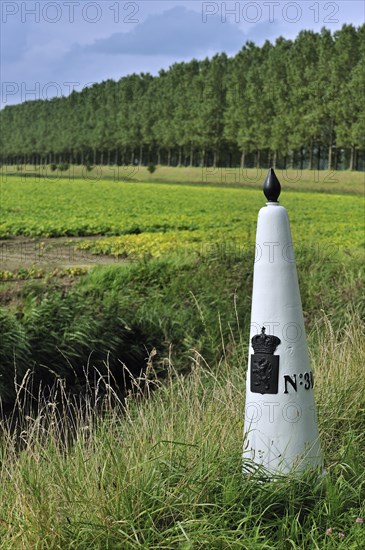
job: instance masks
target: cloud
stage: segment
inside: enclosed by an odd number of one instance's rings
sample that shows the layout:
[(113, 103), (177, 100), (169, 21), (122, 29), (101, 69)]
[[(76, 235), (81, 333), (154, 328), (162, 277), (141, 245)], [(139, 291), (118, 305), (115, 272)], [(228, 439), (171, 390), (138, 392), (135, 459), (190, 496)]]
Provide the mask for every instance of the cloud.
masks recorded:
[(203, 23), (201, 14), (181, 6), (177, 6), (162, 13), (150, 16), (128, 33), (114, 33), (109, 38), (95, 40), (91, 45), (73, 47), (76, 53), (92, 53), (114, 55), (122, 54), (152, 56), (161, 55), (180, 57), (203, 55), (210, 51), (233, 53), (239, 50), (245, 42), (245, 37), (238, 27), (227, 22), (222, 24), (220, 17), (209, 17), (207, 22)]
[(9, 21), (0, 23), (1, 25), (1, 63), (14, 63), (20, 61), (24, 56), (27, 50), (27, 44), (28, 36), (27, 29), (23, 27), (18, 28), (20, 26), (10, 20)]

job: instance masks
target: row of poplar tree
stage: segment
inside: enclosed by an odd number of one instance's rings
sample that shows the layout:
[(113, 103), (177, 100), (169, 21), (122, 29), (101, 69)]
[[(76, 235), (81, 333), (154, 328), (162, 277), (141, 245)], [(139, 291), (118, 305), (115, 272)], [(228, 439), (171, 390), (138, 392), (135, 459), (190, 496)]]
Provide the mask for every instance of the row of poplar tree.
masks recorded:
[(117, 81), (109, 80), (64, 97), (26, 102), (4, 108), (0, 113), (2, 162), (10, 164), (63, 162), (89, 165), (104, 164), (154, 164), (205, 166), (248, 166), (281, 165), (285, 167), (363, 169), (365, 142), (365, 26), (345, 25), (333, 34), (326, 28), (320, 32), (302, 31), (294, 41), (280, 38), (273, 44), (268, 41), (260, 47), (248, 41), (233, 58), (223, 53), (208, 59), (177, 63), (153, 77), (149, 74), (132, 74)]

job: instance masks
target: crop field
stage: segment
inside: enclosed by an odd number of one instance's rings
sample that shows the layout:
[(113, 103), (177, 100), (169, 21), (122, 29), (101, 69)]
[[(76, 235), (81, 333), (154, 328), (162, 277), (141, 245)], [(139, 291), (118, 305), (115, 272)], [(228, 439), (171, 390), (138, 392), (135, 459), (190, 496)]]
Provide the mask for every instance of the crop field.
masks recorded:
[[(192, 250), (202, 253), (214, 245), (243, 248), (253, 247), (257, 212), (266, 203), (259, 185), (257, 189), (243, 186), (130, 182), (115, 182), (108, 180), (93, 182), (78, 179), (70, 181), (35, 181), (18, 177), (9, 177), (1, 186), (1, 213), (0, 236), (4, 250), (10, 250), (9, 244), (3, 241), (17, 235), (37, 240), (52, 239), (47, 244), (48, 250), (57, 243), (57, 238), (63, 238), (63, 244), (92, 253), (132, 259), (158, 257), (167, 253)], [(332, 252), (342, 250), (350, 254), (364, 246), (363, 199), (360, 192), (349, 194), (288, 191), (284, 188), (280, 201), (289, 211), (294, 242), (298, 247), (305, 245), (322, 248)], [(1, 269), (7, 271), (6, 260)]]

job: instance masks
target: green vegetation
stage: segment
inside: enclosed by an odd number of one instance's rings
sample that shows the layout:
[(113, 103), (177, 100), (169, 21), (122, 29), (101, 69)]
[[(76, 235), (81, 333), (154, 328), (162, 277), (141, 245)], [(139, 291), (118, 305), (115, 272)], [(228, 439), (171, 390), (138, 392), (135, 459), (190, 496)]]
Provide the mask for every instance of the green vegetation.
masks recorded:
[(1, 136), (1, 162), (18, 166), (26, 164), (53, 164), (63, 171), (72, 163), (88, 166), (109, 165), (238, 166), (269, 166), (364, 170), (364, 138), (365, 114), (363, 96), (365, 81), (365, 25), (355, 28), (351, 25), (345, 25), (333, 34), (325, 28), (319, 33), (303, 30), (294, 41), (279, 37), (274, 45), (267, 41), (261, 48), (248, 41), (232, 59), (223, 53), (210, 59), (175, 64), (155, 77), (148, 74), (135, 74), (122, 78), (117, 82), (109, 80), (65, 97), (49, 100), (29, 101), (19, 105), (6, 107), (0, 112)]
[[(239, 186), (183, 185), (103, 181), (93, 182), (82, 180), (34, 181), (30, 178), (26, 183), (20, 178), (11, 177), (0, 185), (1, 201), (1, 211), (0, 237), (5, 238), (15, 234), (33, 237), (86, 236), (103, 235), (99, 240), (88, 241), (77, 245), (93, 252), (133, 258), (144, 258), (178, 250), (205, 252), (211, 247), (219, 244), (228, 248), (253, 249), (257, 211), (263, 204), (262, 191)], [(361, 195), (349, 195), (291, 192), (283, 192), (282, 203), (289, 209), (294, 242), (337, 251), (342, 248), (352, 252), (364, 245), (364, 237), (362, 220), (363, 204)], [(295, 185), (300, 190), (306, 183), (301, 181)], [(360, 189), (360, 181), (354, 188)]]
[[(143, 370), (149, 353), (154, 348), (156, 369), (164, 375), (167, 358), (171, 356), (177, 369), (186, 371), (191, 347), (196, 348), (210, 362), (220, 361), (222, 344), (217, 320), (225, 338), (239, 338), (231, 327), (235, 326), (234, 298), (245, 338), (248, 334), (256, 214), (264, 201), (260, 190), (240, 186), (196, 184), (188, 185), (77, 180), (41, 181), (11, 177), (1, 185), (3, 223), (0, 227), (1, 236), (22, 235), (33, 237), (96, 235), (93, 239), (69, 242), (72, 246), (101, 255), (108, 254), (116, 257), (117, 265), (93, 270), (75, 285), (74, 278), (85, 273), (86, 267), (39, 267), (35, 265), (13, 271), (4, 268), (0, 274), (5, 284), (2, 301), (11, 306), (2, 311), (2, 343), (0, 393), (7, 408), (11, 410), (15, 401), (14, 376), (20, 381), (29, 369), (35, 373), (34, 390), (42, 383), (51, 387), (57, 377), (65, 380), (70, 391), (77, 392), (95, 380), (96, 373), (105, 372), (106, 361), (120, 391), (124, 392), (125, 378), (121, 360), (134, 376)], [(363, 232), (361, 195), (355, 193), (345, 195), (290, 191), (283, 193), (282, 203), (289, 208), (299, 270), (304, 276), (301, 284), (305, 313), (311, 328), (324, 310), (337, 329), (344, 320), (349, 302), (362, 315), (361, 289)], [(37, 251), (42, 256), (52, 252), (52, 246), (39, 241)], [(13, 291), (10, 282), (43, 278), (39, 283), (30, 281)], [(123, 264), (123, 258), (137, 262)], [(296, 184), (300, 190), (303, 181)]]
[[(1, 309), (1, 364), (0, 395), (8, 410), (14, 406), (15, 398), (14, 377), (19, 385), (29, 369), (33, 373), (33, 395), (37, 397), (39, 385), (52, 386), (55, 380), (63, 379), (70, 391), (78, 393), (88, 385), (92, 386), (101, 373), (105, 374), (105, 363), (108, 362), (115, 390), (123, 393), (127, 375), (123, 365), (135, 376), (145, 369), (148, 356), (154, 350), (154, 367), (161, 376), (166, 375), (166, 365), (170, 359), (181, 373), (188, 371), (193, 348), (212, 365), (220, 361), (223, 351), (222, 337), (233, 355), (241, 353), (236, 344), (242, 338), (246, 345), (249, 329), (253, 251), (235, 250), (218, 247), (203, 256), (168, 256), (159, 259), (113, 266), (96, 268), (68, 289), (53, 279), (43, 282), (29, 281), (21, 288), (11, 307)], [(302, 247), (298, 256), (304, 312), (308, 327), (312, 329), (324, 310), (336, 329), (351, 320), (354, 310), (360, 317), (365, 314), (362, 298), (362, 265), (359, 256), (346, 255), (346, 262), (339, 256)], [(237, 315), (240, 321), (240, 330), (237, 324)]]
[[(323, 317), (309, 339), (316, 376), (316, 394), (319, 411), (319, 422), (327, 472), (324, 477), (285, 478), (272, 482), (260, 483), (262, 472), (243, 476), (241, 468), (241, 452), (244, 411), (245, 345), (234, 360), (227, 347), (219, 363), (207, 364), (198, 352), (191, 351), (191, 374), (184, 377), (175, 372), (173, 364), (168, 363), (169, 377), (162, 383), (155, 377), (152, 356), (147, 375), (135, 379), (127, 399), (119, 402), (110, 389), (102, 401), (98, 394), (89, 395), (81, 402), (66, 397), (61, 381), (56, 387), (54, 396), (39, 404), (38, 414), (21, 418), (19, 427), (20, 443), (16, 446), (15, 438), (3, 422), (0, 450), (0, 498), (1, 504), (0, 539), (4, 550), (23, 548), (56, 549), (186, 549), (288, 550), (295, 549), (362, 549), (365, 545), (365, 475), (364, 408), (365, 397), (363, 336), (358, 317), (340, 332), (334, 331), (328, 319)], [(98, 399), (103, 415), (95, 413), (95, 403)]]
[(83, 275), (87, 273), (87, 268), (78, 267), (74, 268), (70, 268), (60, 269), (56, 268), (51, 271), (48, 270), (50, 269), (38, 268), (34, 265), (30, 268), (22, 268), (16, 271), (0, 270), (0, 281), (11, 281), (41, 279), (53, 277), (73, 277)]

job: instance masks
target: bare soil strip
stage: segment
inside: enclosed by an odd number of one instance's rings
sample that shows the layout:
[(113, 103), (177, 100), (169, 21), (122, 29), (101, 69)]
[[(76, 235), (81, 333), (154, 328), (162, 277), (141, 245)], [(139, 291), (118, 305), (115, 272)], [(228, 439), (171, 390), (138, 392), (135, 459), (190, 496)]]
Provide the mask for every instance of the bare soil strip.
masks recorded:
[(94, 255), (86, 250), (79, 250), (75, 249), (74, 244), (81, 241), (94, 240), (101, 237), (61, 238), (44, 238), (34, 239), (23, 237), (15, 237), (7, 240), (0, 240), (0, 270), (13, 272), (34, 267), (48, 271), (56, 269), (78, 268), (86, 268), (101, 265), (107, 265), (125, 262), (127, 260), (112, 256), (104, 255)]

